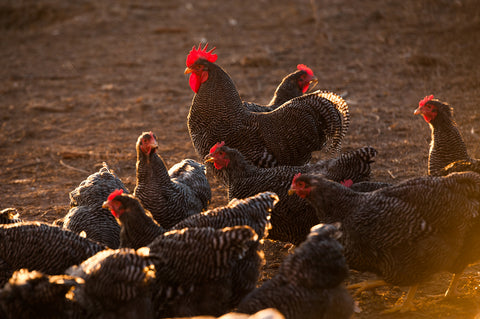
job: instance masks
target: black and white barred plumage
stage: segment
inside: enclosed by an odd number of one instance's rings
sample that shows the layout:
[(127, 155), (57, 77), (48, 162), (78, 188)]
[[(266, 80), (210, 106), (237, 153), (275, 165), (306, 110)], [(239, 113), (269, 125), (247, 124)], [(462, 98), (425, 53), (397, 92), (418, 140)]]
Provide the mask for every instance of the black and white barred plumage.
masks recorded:
[(207, 207), (211, 198), (211, 193), (210, 186), (206, 177), (205, 166), (191, 159), (186, 159), (167, 170), (166, 166), (162, 159), (156, 152), (157, 147), (156, 138), (152, 132), (144, 132), (138, 139), (137, 143), (136, 186), (134, 192), (134, 196), (140, 200), (144, 208), (150, 211), (156, 221), (163, 227), (167, 229), (189, 216), (200, 212)]
[(80, 236), (70, 231), (62, 229), (58, 227), (36, 222), (25, 222), (6, 225), (0, 225), (0, 286), (3, 286), (15, 270), (26, 268), (30, 270), (37, 270), (50, 275), (62, 274), (69, 267), (79, 263), (107, 247)]
[(304, 200), (296, 196), (288, 196), (288, 191), (294, 176), (298, 173), (308, 173), (323, 174), (331, 178), (335, 178), (339, 182), (348, 179), (358, 182), (368, 179), (371, 171), (370, 166), (376, 153), (373, 148), (367, 147), (346, 153), (337, 158), (319, 161), (318, 163), (301, 166), (282, 166), (271, 168), (259, 168), (249, 163), (239, 151), (224, 145), (217, 144), (212, 153), (206, 156), (206, 161), (212, 161), (220, 171), (221, 177), (225, 180), (228, 187), (228, 198), (244, 198), (265, 191), (275, 192), (281, 200), (272, 211), (272, 227), (267, 238), (299, 244), (304, 240), (313, 226), (323, 221), (319, 220), (313, 207)]
[(117, 189), (121, 189), (127, 193), (129, 192), (121, 180), (108, 167), (106, 163), (103, 163), (103, 167), (97, 172), (91, 175), (79, 184), (79, 186), (70, 192), (70, 204), (71, 208), (64, 218), (62, 226), (63, 228), (79, 234), (85, 231), (87, 238), (104, 244), (113, 249), (118, 248), (119, 242), (120, 227), (115, 219), (107, 209), (102, 208), (102, 204), (106, 200), (110, 193)]
[(342, 247), (337, 240), (341, 235), (336, 225), (316, 225), (312, 230), (306, 240), (296, 248), (293, 253), (287, 256), (283, 261), (277, 274), (271, 279), (245, 297), (239, 305), (237, 312), (252, 314), (262, 309), (269, 308), (277, 309), (288, 319), (339, 318), (350, 318), (353, 313), (354, 304), (352, 298), (342, 284), (348, 274), (348, 269), (342, 251)]
[(474, 233), (479, 234), (480, 184), (480, 175), (472, 172), (451, 174), (445, 177), (427, 176), (409, 179), (392, 186), (383, 187), (373, 192), (360, 193), (322, 177), (308, 174), (299, 176), (292, 187), (299, 195), (302, 189), (310, 191), (306, 198), (316, 209), (320, 219), (324, 219), (328, 223), (341, 222), (341, 230), (343, 234), (340, 241), (344, 246), (344, 252), (349, 266), (354, 269), (376, 273), (388, 283), (396, 285), (414, 285), (426, 280), (432, 275), (440, 271), (461, 272), (468, 264), (480, 259), (478, 245), (471, 245), (479, 240), (472, 237)]
[[(192, 142), (198, 154), (203, 157), (208, 154), (211, 146), (218, 142), (223, 141), (228, 145), (239, 150), (253, 164), (268, 167), (276, 165), (303, 165), (311, 159), (312, 152), (326, 148), (332, 151), (339, 151), (349, 124), (349, 115), (348, 106), (342, 98), (332, 93), (317, 91), (294, 98), (272, 112), (250, 112), (245, 108), (232, 80), (226, 72), (215, 64), (200, 58), (187, 67), (201, 66), (208, 74), (208, 79), (200, 85), (198, 92), (194, 95), (187, 122), (189, 131)], [(269, 155), (265, 156), (265, 149)]]

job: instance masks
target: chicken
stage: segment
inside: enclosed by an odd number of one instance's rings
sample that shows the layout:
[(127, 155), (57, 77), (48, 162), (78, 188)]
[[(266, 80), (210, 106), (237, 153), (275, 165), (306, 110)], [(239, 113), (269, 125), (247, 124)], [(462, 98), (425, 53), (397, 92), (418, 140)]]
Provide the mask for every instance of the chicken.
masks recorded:
[(245, 297), (238, 306), (237, 312), (252, 314), (268, 307), (278, 309), (287, 319), (340, 318), (350, 318), (353, 313), (354, 304), (352, 298), (342, 283), (348, 275), (348, 269), (342, 251), (342, 247), (337, 240), (341, 235), (336, 225), (324, 225), (320, 224), (312, 228), (311, 232), (305, 241), (284, 259), (277, 274), (271, 279)]
[(23, 221), (19, 218), (19, 213), (16, 208), (6, 208), (0, 211), (0, 224), (9, 224), (21, 222)]
[(252, 242), (258, 241), (258, 237), (250, 226), (235, 226), (221, 229), (215, 229), (210, 227), (194, 228), (186, 228), (179, 230), (172, 230), (158, 237), (144, 249), (148, 249), (150, 257), (155, 258), (156, 278), (154, 284), (154, 307), (157, 317), (176, 317), (202, 315), (218, 316), (232, 310), (232, 296), (236, 288), (232, 272), (236, 264), (244, 258)]
[(66, 297), (71, 290), (83, 283), (83, 279), (65, 275), (59, 275), (49, 276), (37, 271), (29, 271), (25, 268), (14, 272), (7, 284), (0, 291), (0, 312), (1, 318), (12, 319), (22, 318), (41, 319), (87, 318), (86, 313), (76, 302)]
[(305, 239), (312, 227), (320, 222), (313, 208), (304, 200), (297, 197), (288, 196), (288, 192), (293, 176), (299, 172), (304, 172), (326, 173), (329, 177), (339, 180), (351, 179), (356, 182), (368, 179), (370, 172), (370, 166), (376, 153), (375, 149), (368, 147), (363, 148), (344, 154), (337, 158), (321, 161), (315, 164), (300, 166), (282, 166), (271, 168), (259, 168), (248, 162), (238, 150), (228, 147), (224, 142), (215, 144), (205, 158), (205, 162), (213, 162), (216, 169), (220, 170), (228, 188), (228, 198), (244, 198), (265, 191), (275, 192), (279, 196), (280, 202), (273, 208), (271, 222), (273, 227), (269, 232), (269, 239), (285, 241), (297, 245)]
[(36, 222), (25, 222), (5, 225), (0, 225), (0, 288), (6, 283), (14, 271), (22, 268), (26, 268), (30, 270), (37, 270), (49, 275), (54, 275), (61, 274), (69, 267), (79, 263), (107, 247), (82, 237), (70, 231), (64, 230), (58, 227)]
[(156, 221), (163, 227), (167, 229), (189, 216), (198, 213), (207, 208), (211, 197), (211, 193), (210, 186), (206, 177), (205, 166), (191, 159), (186, 159), (176, 164), (167, 170), (166, 166), (162, 159), (157, 153), (158, 146), (155, 135), (151, 132), (145, 132), (140, 135), (137, 141), (136, 185), (134, 191), (134, 196), (140, 200), (144, 208), (150, 211)]
[[(234, 199), (226, 206), (217, 208), (191, 216), (172, 227), (176, 229), (211, 227), (217, 229), (228, 227), (244, 225), (252, 227), (258, 237), (257, 240), (251, 242), (244, 258), (236, 264), (232, 272), (234, 289), (231, 302), (232, 307), (238, 304), (241, 299), (254, 288), (259, 277), (259, 270), (264, 261), (259, 252), (259, 242), (267, 235), (267, 231), (270, 226), (270, 212), (278, 201), (278, 197), (274, 193), (266, 192), (241, 200)], [(131, 247), (136, 249), (149, 244), (157, 237), (163, 234), (167, 231), (154, 221), (148, 211), (145, 211), (137, 199), (130, 195), (122, 195), (121, 190), (111, 194), (105, 204), (120, 221), (122, 226), (121, 237), (121, 247)]]
[(190, 136), (195, 150), (202, 158), (208, 154), (210, 147), (219, 141), (225, 141), (230, 147), (238, 149), (250, 162), (259, 167), (270, 167), (282, 165), (303, 165), (311, 159), (312, 152), (325, 148), (331, 151), (340, 151), (342, 140), (348, 130), (349, 122), (349, 112), (347, 104), (341, 97), (330, 92), (323, 92), (317, 91), (292, 99), (272, 112), (251, 112), (246, 109), (229, 75), (221, 68), (214, 63), (218, 57), (211, 50), (207, 52), (207, 45), (204, 49), (194, 47), (187, 57), (185, 73), (190, 73), (190, 85), (195, 94), (188, 114), (187, 123)]
[(441, 271), (460, 273), (469, 264), (480, 259), (480, 250), (469, 242), (474, 234), (479, 237), (480, 175), (472, 172), (451, 174), (445, 177), (426, 176), (409, 179), (392, 186), (384, 187), (372, 192), (360, 193), (320, 176), (301, 174), (295, 177), (292, 183), (291, 191), (308, 200), (316, 209), (319, 218), (329, 223), (340, 222), (343, 235), (340, 240), (344, 247), (344, 252), (349, 268), (376, 273), (382, 280), (353, 285), (349, 287), (366, 289), (387, 284), (411, 287), (404, 304), (387, 311), (407, 311), (413, 308), (412, 301), (418, 285), (427, 280), (434, 274)]
[(463, 138), (458, 128), (453, 116), (453, 108), (448, 104), (437, 99), (432, 95), (426, 97), (419, 102), (419, 107), (415, 110), (414, 114), (423, 116), (425, 121), (429, 124), (431, 131), (431, 140), (428, 161), (428, 175), (445, 175), (456, 170), (443, 170), (446, 166), (457, 161), (464, 161), (473, 163), (477, 161), (471, 158), (468, 154)]
[(313, 71), (308, 67), (300, 63), (297, 67), (297, 71), (291, 73), (285, 77), (277, 88), (272, 99), (268, 105), (259, 105), (255, 103), (243, 101), (243, 105), (250, 111), (255, 112), (267, 112), (272, 111), (279, 107), (284, 103), (294, 98), (302, 95), (315, 86), (317, 82), (317, 79), (314, 75)]
[(79, 234), (85, 232), (87, 238), (96, 241), (114, 249), (119, 247), (119, 241), (120, 227), (115, 219), (110, 212), (102, 207), (103, 202), (106, 200), (110, 193), (117, 189), (121, 189), (128, 193), (128, 191), (121, 180), (109, 169), (107, 164), (104, 162), (102, 168), (97, 172), (91, 175), (79, 184), (79, 186), (70, 192), (70, 204), (71, 208), (64, 218), (61, 227)]
[(153, 307), (151, 286), (155, 278), (156, 273), (154, 264), (146, 249), (136, 251), (132, 249), (122, 249), (114, 250), (108, 249), (98, 253), (81, 263), (66, 270), (67, 275), (83, 279), (84, 283), (75, 289), (73, 298), (83, 309), (87, 309), (90, 317), (97, 318), (129, 318), (133, 319), (142, 318), (152, 318), (154, 311)]

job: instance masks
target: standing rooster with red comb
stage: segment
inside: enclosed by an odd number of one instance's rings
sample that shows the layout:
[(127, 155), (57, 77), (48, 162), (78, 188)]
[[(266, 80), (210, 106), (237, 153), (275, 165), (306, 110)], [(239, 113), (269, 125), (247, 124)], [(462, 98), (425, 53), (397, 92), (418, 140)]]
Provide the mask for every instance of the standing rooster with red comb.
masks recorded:
[(232, 80), (223, 69), (214, 63), (218, 57), (213, 52), (215, 48), (207, 51), (207, 44), (203, 49), (194, 47), (187, 57), (185, 74), (190, 74), (189, 84), (195, 93), (188, 117), (188, 128), (192, 142), (198, 154), (203, 157), (209, 153), (210, 147), (219, 141), (225, 141), (228, 145), (237, 149), (250, 161), (259, 167), (272, 167), (280, 165), (303, 165), (311, 159), (311, 153), (326, 148), (332, 152), (340, 150), (342, 140), (348, 130), (349, 120), (348, 106), (341, 97), (329, 92), (317, 91), (294, 98), (284, 103), (274, 111), (257, 113), (249, 111), (244, 105)]

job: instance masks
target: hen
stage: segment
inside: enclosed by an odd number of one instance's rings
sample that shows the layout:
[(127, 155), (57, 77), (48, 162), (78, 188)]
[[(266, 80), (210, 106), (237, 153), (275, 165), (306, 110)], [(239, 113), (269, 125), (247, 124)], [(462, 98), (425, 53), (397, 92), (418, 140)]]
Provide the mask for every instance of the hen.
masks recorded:
[(71, 290), (83, 283), (82, 279), (66, 275), (57, 275), (49, 276), (37, 271), (29, 271), (25, 268), (14, 272), (8, 282), (0, 291), (0, 314), (1, 318), (10, 319), (16, 319), (20, 318), (27, 319), (53, 319), (76, 318), (87, 318), (86, 313), (75, 301), (65, 297)]
[(154, 307), (157, 313), (157, 317), (176, 317), (200, 315), (209, 315), (218, 316), (232, 310), (232, 297), (236, 288), (234, 279), (232, 275), (234, 267), (244, 258), (252, 243), (259, 239), (250, 226), (236, 226), (219, 229), (214, 229), (210, 227), (198, 228), (186, 228), (179, 230), (172, 230), (158, 237), (143, 250), (148, 248), (150, 257), (155, 258), (154, 263), (156, 270), (156, 276), (154, 284)]
[[(414, 114), (423, 116), (425, 121), (429, 124), (431, 131), (431, 141), (428, 160), (428, 175), (446, 175), (451, 172), (464, 170), (471, 170), (476, 168), (479, 173), (477, 161), (469, 156), (462, 136), (453, 117), (453, 108), (448, 104), (437, 99), (431, 94), (419, 102), (419, 107), (415, 110)], [(457, 161), (461, 161), (453, 167), (447, 168), (445, 167)]]
[(330, 177), (340, 181), (350, 178), (356, 182), (368, 179), (371, 170), (370, 166), (376, 153), (375, 149), (368, 147), (363, 148), (344, 154), (337, 158), (317, 162), (319, 163), (300, 166), (282, 166), (271, 168), (259, 168), (248, 162), (238, 150), (229, 147), (223, 142), (215, 144), (205, 158), (205, 162), (213, 162), (216, 169), (220, 170), (223, 178), (227, 182), (229, 199), (234, 198), (244, 198), (265, 191), (275, 192), (281, 200), (272, 211), (272, 228), (269, 232), (269, 239), (285, 241), (297, 245), (305, 239), (313, 226), (320, 223), (314, 209), (305, 201), (297, 197), (288, 196), (288, 192), (293, 176), (299, 172), (323, 173)]
[(294, 98), (302, 95), (315, 86), (317, 82), (317, 80), (312, 70), (303, 64), (299, 64), (296, 71), (286, 76), (281, 82), (277, 88), (271, 101), (266, 105), (259, 105), (255, 103), (243, 101), (243, 105), (250, 111), (255, 112), (267, 112), (272, 111), (279, 107), (284, 103)]
[(155, 278), (155, 267), (152, 259), (146, 249), (136, 251), (132, 249), (120, 249), (116, 250), (106, 249), (84, 261), (80, 265), (69, 268), (66, 273), (71, 276), (83, 279), (83, 283), (74, 290), (74, 299), (83, 309), (87, 309), (89, 314), (93, 318), (129, 318), (134, 319), (141, 318), (148, 319), (153, 317), (153, 311), (151, 286)]
[(115, 219), (108, 210), (102, 208), (102, 204), (113, 190), (120, 189), (128, 193), (128, 191), (121, 180), (109, 169), (106, 163), (103, 163), (103, 167), (97, 172), (91, 175), (79, 184), (79, 186), (70, 192), (70, 204), (71, 208), (64, 218), (62, 228), (69, 230), (79, 234), (84, 231), (87, 237), (92, 240), (99, 242), (111, 248), (117, 248), (119, 245), (119, 239), (120, 227)]
[(79, 263), (107, 247), (80, 236), (70, 231), (64, 230), (58, 227), (36, 222), (25, 222), (6, 225), (0, 225), (0, 287), (4, 285), (15, 270), (26, 268), (30, 270), (37, 270), (49, 275), (61, 274), (69, 267)]
[(354, 304), (352, 298), (344, 287), (343, 282), (349, 273), (342, 251), (342, 247), (337, 240), (341, 235), (336, 225), (318, 225), (313, 228), (306, 240), (284, 259), (277, 274), (271, 279), (245, 297), (239, 305), (237, 311), (251, 314), (268, 307), (278, 309), (287, 319), (342, 318), (350, 318), (353, 313)]
[(205, 48), (192, 49), (187, 58), (185, 73), (191, 73), (189, 82), (192, 89), (195, 93), (188, 116), (187, 123), (190, 136), (196, 151), (202, 157), (208, 154), (210, 147), (219, 141), (225, 141), (230, 147), (238, 149), (245, 157), (256, 166), (265, 167), (270, 167), (282, 165), (303, 165), (311, 159), (311, 153), (327, 146), (330, 151), (339, 151), (342, 140), (348, 130), (349, 122), (349, 114), (348, 107), (344, 100), (339, 96), (329, 92), (313, 92), (290, 100), (272, 112), (251, 112), (246, 109), (229, 75), (221, 68), (214, 63), (218, 57), (211, 50), (207, 52)]
[(384, 279), (350, 286), (365, 289), (387, 284), (403, 286), (411, 286), (404, 304), (388, 311), (409, 310), (413, 307), (412, 301), (418, 285), (436, 273), (442, 271), (460, 273), (469, 264), (480, 259), (479, 250), (469, 242), (470, 234), (479, 233), (480, 183), (480, 175), (472, 172), (467, 173), (456, 173), (443, 177), (428, 176), (409, 179), (395, 185), (384, 187), (376, 191), (363, 193), (356, 192), (338, 183), (319, 176), (304, 174), (295, 177), (293, 181), (291, 191), (306, 199), (315, 207), (320, 219), (324, 220), (328, 223), (341, 222), (341, 230), (343, 234), (340, 240), (344, 247), (346, 259), (349, 267), (356, 270), (373, 272)]
[(139, 136), (136, 146), (137, 152), (136, 175), (136, 185), (134, 191), (134, 196), (140, 200), (144, 208), (150, 211), (156, 221), (163, 227), (167, 229), (189, 216), (198, 213), (207, 208), (211, 197), (211, 193), (210, 186), (205, 174), (205, 166), (191, 159), (186, 159), (176, 164), (167, 170), (166, 166), (162, 159), (157, 153), (158, 146), (155, 135), (151, 132), (144, 132)]

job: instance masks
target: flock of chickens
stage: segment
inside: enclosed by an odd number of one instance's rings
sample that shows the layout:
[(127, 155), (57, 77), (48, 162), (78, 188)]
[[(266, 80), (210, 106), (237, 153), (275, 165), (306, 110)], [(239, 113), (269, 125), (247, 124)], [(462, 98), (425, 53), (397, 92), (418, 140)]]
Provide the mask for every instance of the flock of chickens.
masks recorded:
[[(385, 311), (412, 311), (415, 290), (435, 273), (446, 271), (454, 274), (445, 296), (455, 296), (459, 276), (468, 265), (480, 260), (480, 173), (478, 161), (469, 156), (448, 104), (428, 96), (420, 102), (415, 114), (421, 114), (432, 130), (432, 141), (429, 153), (428, 175), (409, 179), (395, 184), (370, 181), (371, 166), (378, 151), (366, 146), (331, 159), (310, 163), (312, 152), (324, 149), (339, 152), (350, 121), (348, 106), (341, 97), (331, 92), (313, 91), (316, 79), (311, 69), (303, 65), (283, 79), (269, 104), (263, 105), (242, 101), (229, 75), (216, 64), (217, 55), (200, 46), (188, 53), (185, 73), (190, 75), (189, 84), (195, 93), (188, 117), (188, 129), (194, 148), (204, 163), (186, 159), (168, 169), (158, 153), (157, 138), (153, 132), (143, 132), (137, 140), (136, 185), (132, 194), (106, 164), (70, 192), (70, 211), (52, 224), (22, 221), (14, 209), (3, 209), (0, 218), (0, 318), (159, 318), (205, 316), (228, 318), (272, 318), (277, 319), (350, 318), (356, 308), (350, 290), (362, 291), (384, 285), (411, 286), (404, 302)], [(257, 286), (264, 260), (262, 243), (265, 238), (291, 243), (296, 246), (283, 261), (274, 277)], [(229, 203), (225, 206), (208, 209), (212, 197), (206, 171), (226, 185)], [(379, 279), (345, 286), (349, 269), (374, 273)]]

